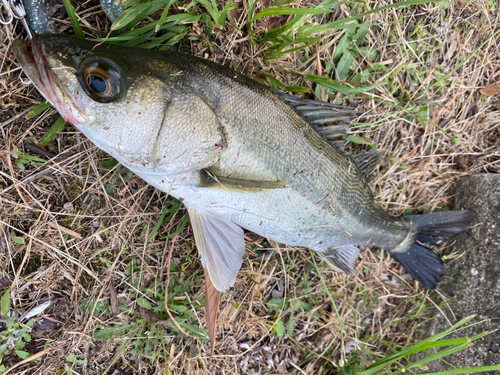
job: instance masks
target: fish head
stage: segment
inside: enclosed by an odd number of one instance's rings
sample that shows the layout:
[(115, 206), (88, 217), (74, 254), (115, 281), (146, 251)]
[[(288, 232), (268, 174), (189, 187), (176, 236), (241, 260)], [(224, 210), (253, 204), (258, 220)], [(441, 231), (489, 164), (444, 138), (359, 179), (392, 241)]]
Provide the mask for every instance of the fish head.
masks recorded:
[(98, 43), (61, 35), (39, 35), (30, 42), (16, 40), (13, 45), (13, 50), (24, 71), (39, 91), (58, 111), (66, 121), (73, 124), (89, 138), (98, 147), (115, 157), (123, 164), (132, 169), (155, 168), (160, 172), (168, 172), (170, 167), (166, 164), (160, 164), (154, 148), (163, 119), (165, 104), (165, 83), (151, 66), (154, 65), (145, 50), (145, 55), (135, 52), (140, 50), (120, 47), (107, 44), (99, 45)]

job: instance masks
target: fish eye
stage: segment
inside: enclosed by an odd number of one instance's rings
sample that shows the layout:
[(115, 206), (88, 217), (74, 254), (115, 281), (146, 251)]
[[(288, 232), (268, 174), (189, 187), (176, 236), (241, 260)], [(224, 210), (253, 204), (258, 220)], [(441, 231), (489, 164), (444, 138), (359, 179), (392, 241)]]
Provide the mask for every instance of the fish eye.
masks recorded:
[(106, 92), (109, 88), (109, 82), (104, 80), (104, 79), (99, 76), (95, 75), (88, 75), (87, 78), (87, 85), (90, 90), (97, 94), (102, 94)]
[(80, 84), (88, 96), (98, 102), (105, 103), (110, 102), (118, 98), (122, 90), (122, 81), (120, 72), (111, 62), (106, 59), (100, 58), (98, 59), (94, 58), (91, 60), (84, 61), (81, 66), (79, 77)]

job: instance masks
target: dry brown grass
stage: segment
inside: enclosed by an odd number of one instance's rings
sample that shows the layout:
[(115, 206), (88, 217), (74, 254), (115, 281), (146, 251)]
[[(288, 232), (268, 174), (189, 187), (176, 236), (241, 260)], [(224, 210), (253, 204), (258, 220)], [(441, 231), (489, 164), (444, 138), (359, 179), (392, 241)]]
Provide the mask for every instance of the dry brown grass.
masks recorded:
[[(26, 164), (23, 171), (16, 164), (15, 146), (22, 151), (27, 140), (38, 141), (56, 117), (49, 111), (29, 121), (24, 116), (42, 99), (33, 86), (20, 83), (20, 69), (9, 50), (10, 42), (24, 35), (20, 26), (0, 28), (0, 166), (0, 294), (10, 287), (12, 310), (20, 314), (45, 301), (53, 301), (31, 333), (33, 339), (25, 348), (30, 354), (43, 353), (40, 361), (21, 365), (10, 372), (35, 374), (62, 373), (65, 364), (79, 374), (101, 374), (111, 365), (110, 374), (153, 374), (168, 368), (170, 374), (294, 373), (301, 374), (335, 373), (342, 344), (363, 341), (361, 353), (385, 350), (377, 339), (403, 344), (411, 340), (422, 303), (433, 304), (423, 289), (383, 252), (374, 249), (362, 252), (355, 278), (348, 278), (320, 265), (321, 278), (309, 253), (253, 237), (236, 285), (222, 296), (215, 359), (209, 364), (207, 341), (176, 333), (173, 327), (137, 304), (137, 298), (142, 297), (154, 306), (162, 302), (153, 293), (163, 294), (166, 269), (166, 250), (171, 242), (160, 239), (180, 226), (184, 212), (180, 210), (149, 244), (140, 233), (152, 231), (165, 202), (165, 194), (150, 187), (137, 177), (127, 180), (118, 169), (104, 170), (98, 164), (107, 156), (68, 125), (48, 149), (57, 155), (41, 166)], [(387, 151), (388, 158), (372, 178), (377, 202), (396, 216), (409, 209), (416, 213), (451, 206), (453, 182), (462, 175), (500, 171), (500, 98), (481, 95), (478, 89), (500, 82), (500, 36), (489, 40), (477, 52), (473, 51), (500, 27), (500, 11), (490, 2), (476, 0), (382, 12), (370, 16), (375, 25), (369, 32), (366, 43), (378, 52), (377, 61), (387, 69), (373, 72), (368, 83), (381, 85), (349, 102), (365, 112), (362, 121), (373, 125), (359, 128), (356, 132)], [(182, 48), (233, 67), (257, 79), (269, 72), (288, 85), (306, 83), (285, 68), (304, 69), (296, 54), (269, 64), (264, 62), (261, 44), (253, 51), (242, 33), (234, 30), (213, 37), (213, 51), (201, 42), (185, 44)], [(190, 301), (191, 324), (203, 328), (203, 273), (198, 261), (189, 224), (180, 234), (174, 246), (172, 278), (175, 285), (185, 285), (187, 290), (175, 295), (176, 301)], [(161, 327), (165, 342), (150, 349), (160, 355), (154, 360), (131, 356), (129, 345), (120, 353), (120, 345), (128, 342), (130, 335), (102, 341), (91, 338), (96, 328), (138, 322)], [(318, 58), (307, 73), (320, 73), (339, 37), (334, 36), (308, 49), (309, 57)], [(78, 306), (91, 300), (127, 307), (112, 314), (91, 314)], [(105, 25), (98, 7), (80, 12), (86, 32)], [(286, 300), (284, 308), (271, 312), (267, 302), (282, 289)], [(279, 318), (287, 330), (290, 320), (292, 334), (277, 338), (271, 327)], [(460, 142), (456, 145), (432, 123), (422, 123), (417, 115), (431, 120)], [(20, 361), (11, 351), (0, 363), (8, 368)], [(105, 193), (105, 185), (113, 175), (117, 176), (113, 197)], [(340, 321), (320, 279), (324, 278), (340, 316)], [(82, 365), (71, 364), (65, 357), (70, 354), (86, 362)], [(137, 292), (136, 278), (148, 292)], [(359, 71), (370, 64), (359, 59)], [(292, 315), (289, 307), (303, 303)], [(263, 29), (271, 26), (262, 21), (257, 25)], [(15, 243), (13, 237), (21, 238), (25, 244)], [(411, 319), (388, 325), (406, 316)], [(128, 273), (133, 262), (139, 266)], [(440, 83), (436, 78), (449, 73)], [(68, 20), (59, 23), (68, 29)], [(339, 93), (335, 98), (347, 102)]]

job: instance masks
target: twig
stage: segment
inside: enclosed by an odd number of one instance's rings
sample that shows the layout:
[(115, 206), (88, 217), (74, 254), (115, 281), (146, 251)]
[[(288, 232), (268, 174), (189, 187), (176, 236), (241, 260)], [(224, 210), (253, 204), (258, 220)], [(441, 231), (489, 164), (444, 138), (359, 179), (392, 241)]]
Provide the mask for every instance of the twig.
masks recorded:
[(28, 151), (34, 154), (41, 155), (39, 156), (44, 156), (49, 158), (53, 158), (57, 156), (57, 155), (53, 153), (43, 149), (44, 148), (39, 147), (32, 143), (27, 142), (24, 144), (24, 148)]
[(46, 349), (31, 356), (23, 360), (11, 367), (4, 371), (6, 372), (2, 373), (5, 375), (7, 374), (14, 369), (28, 362), (30, 362), (36, 359), (41, 357), (46, 354), (49, 354), (51, 350), (47, 349)]

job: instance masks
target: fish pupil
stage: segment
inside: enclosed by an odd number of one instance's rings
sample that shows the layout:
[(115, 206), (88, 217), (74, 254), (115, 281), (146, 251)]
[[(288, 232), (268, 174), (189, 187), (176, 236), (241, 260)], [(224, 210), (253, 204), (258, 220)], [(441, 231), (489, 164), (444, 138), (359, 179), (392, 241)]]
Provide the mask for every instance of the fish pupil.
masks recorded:
[(101, 94), (107, 91), (107, 85), (105, 81), (105, 80), (98, 76), (94, 75), (89, 75), (87, 79), (89, 89), (98, 94)]

